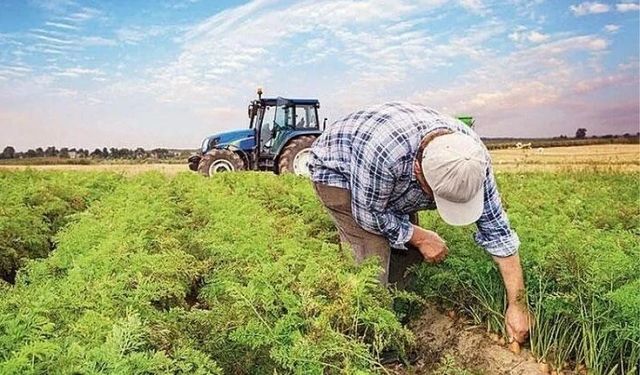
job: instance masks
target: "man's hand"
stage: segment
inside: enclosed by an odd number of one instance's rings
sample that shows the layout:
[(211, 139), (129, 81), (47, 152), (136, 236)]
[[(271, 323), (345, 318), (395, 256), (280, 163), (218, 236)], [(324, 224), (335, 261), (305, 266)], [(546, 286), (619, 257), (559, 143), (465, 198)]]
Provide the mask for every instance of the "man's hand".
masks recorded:
[(522, 269), (518, 253), (507, 257), (494, 257), (495, 262), (497, 263), (506, 289), (508, 306), (505, 316), (505, 323), (509, 341), (514, 340), (521, 343), (526, 340), (529, 328), (529, 315), (526, 303), (524, 282)]
[(434, 263), (438, 263), (442, 261), (447, 257), (448, 249), (443, 239), (436, 233), (432, 231), (426, 230), (418, 226), (414, 225), (414, 231), (410, 241), (410, 243), (418, 249), (424, 257), (427, 262)]
[(505, 323), (509, 341), (510, 340), (514, 340), (522, 344), (527, 338), (529, 329), (529, 314), (526, 308), (518, 303), (508, 305), (508, 307), (505, 316)]

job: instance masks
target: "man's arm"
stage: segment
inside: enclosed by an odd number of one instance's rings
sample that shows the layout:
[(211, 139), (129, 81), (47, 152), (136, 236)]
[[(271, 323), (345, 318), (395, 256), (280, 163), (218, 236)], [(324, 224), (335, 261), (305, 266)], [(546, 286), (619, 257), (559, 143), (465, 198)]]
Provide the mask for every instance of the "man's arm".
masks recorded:
[(383, 235), (394, 248), (405, 249), (404, 244), (409, 241), (413, 234), (414, 228), (411, 224), (407, 214), (399, 214), (387, 210), (388, 201), (395, 184), (395, 177), (384, 163), (372, 163), (362, 162), (352, 169), (351, 188), (351, 195), (352, 199), (351, 206), (354, 219), (364, 230)]
[(490, 167), (487, 171), (487, 177), (485, 183), (485, 203), (483, 213), (476, 224), (479, 230), (475, 238), (477, 243), (490, 253), (497, 264), (506, 290), (508, 303), (505, 315), (505, 324), (509, 338), (522, 343), (526, 338), (529, 327), (527, 307), (525, 300), (525, 290), (523, 273), (518, 252), (520, 242), (518, 236), (511, 228), (506, 214), (502, 206), (500, 197), (492, 170)]
[(413, 233), (409, 242), (412, 245), (417, 248), (427, 261), (431, 263), (438, 263), (444, 260), (448, 253), (448, 249), (444, 240), (436, 233), (432, 231), (424, 229), (416, 225), (413, 225)]
[(507, 297), (507, 310), (505, 316), (506, 329), (509, 337), (519, 342), (523, 342), (527, 336), (529, 327), (528, 314), (525, 298), (525, 291), (523, 273), (519, 257), (517, 253), (508, 257), (493, 257), (499, 268), (505, 286)]

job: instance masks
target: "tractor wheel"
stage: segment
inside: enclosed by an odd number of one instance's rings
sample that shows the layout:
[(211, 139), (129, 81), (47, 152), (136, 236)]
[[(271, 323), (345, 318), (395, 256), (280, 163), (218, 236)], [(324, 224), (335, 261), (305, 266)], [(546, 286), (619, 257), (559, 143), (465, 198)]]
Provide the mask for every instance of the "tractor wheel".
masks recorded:
[(316, 138), (315, 136), (302, 136), (291, 140), (283, 150), (279, 158), (278, 169), (279, 173), (293, 173), (297, 175), (308, 176), (310, 175), (308, 166), (310, 155), (310, 150), (312, 145)]
[(219, 149), (213, 149), (203, 156), (198, 165), (198, 172), (205, 176), (209, 177), (214, 174), (218, 173), (234, 171), (240, 171), (245, 169), (245, 164), (239, 155), (229, 150)]

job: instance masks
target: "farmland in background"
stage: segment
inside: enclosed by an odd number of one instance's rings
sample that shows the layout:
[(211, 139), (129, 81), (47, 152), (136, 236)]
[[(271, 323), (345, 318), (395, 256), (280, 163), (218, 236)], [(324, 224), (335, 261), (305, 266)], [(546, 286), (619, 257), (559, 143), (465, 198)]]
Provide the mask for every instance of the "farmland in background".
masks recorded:
[[(609, 144), (601, 145), (545, 148), (517, 149), (503, 149), (491, 150), (495, 170), (509, 172), (542, 171), (590, 170), (607, 171), (640, 171), (640, 144)], [(187, 170), (186, 160), (181, 160), (171, 164), (141, 164), (133, 162), (123, 163), (96, 163), (88, 165), (59, 164), (42, 165), (0, 164), (0, 170), (17, 170), (32, 169), (62, 171), (105, 171), (129, 174), (135, 174), (154, 170), (170, 174), (175, 174)]]
[[(191, 173), (172, 175), (149, 173), (126, 177), (108, 172), (0, 171), (0, 251), (5, 281), (0, 289), (0, 373), (102, 372), (239, 373), (347, 373), (381, 371), (378, 355), (386, 348), (401, 350), (413, 346), (414, 335), (400, 323), (421, 298), (457, 312), (492, 332), (502, 333), (503, 289), (493, 261), (471, 241), (472, 227), (455, 228), (444, 225), (434, 212), (421, 213), (422, 225), (438, 231), (448, 242), (452, 254), (441, 266), (422, 265), (415, 270), (414, 294), (390, 293), (377, 283), (375, 262), (357, 268), (336, 244), (337, 234), (306, 179), (262, 173), (235, 173), (206, 179)], [(640, 215), (637, 172), (564, 171), (560, 172), (500, 172), (497, 177), (508, 214), (523, 243), (521, 253), (526, 273), (529, 301), (536, 318), (530, 344), (532, 352), (556, 368), (587, 366), (593, 374), (629, 374), (640, 358)]]
[[(172, 149), (156, 148), (149, 151), (142, 148), (131, 149), (125, 148), (98, 148), (93, 150), (70, 148), (65, 147), (58, 149), (53, 146), (43, 148), (31, 149), (25, 152), (16, 151), (13, 146), (6, 146), (0, 153), (0, 165), (31, 165), (35, 166), (56, 165), (89, 165), (112, 164), (182, 164), (192, 154), (196, 153), (199, 149)], [(489, 150), (510, 149), (518, 146), (525, 145), (530, 148), (546, 148), (597, 145), (630, 144), (638, 145), (640, 141), (640, 133), (636, 134), (610, 135), (579, 138), (569, 138), (565, 136), (550, 138), (482, 138)]]

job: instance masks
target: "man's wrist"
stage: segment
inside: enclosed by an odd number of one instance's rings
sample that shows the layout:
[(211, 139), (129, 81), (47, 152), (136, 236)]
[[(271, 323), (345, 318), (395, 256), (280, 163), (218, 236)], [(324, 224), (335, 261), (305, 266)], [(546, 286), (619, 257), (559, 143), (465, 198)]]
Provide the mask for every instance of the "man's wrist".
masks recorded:
[(414, 246), (419, 246), (421, 242), (422, 242), (426, 239), (425, 238), (422, 232), (422, 228), (419, 227), (414, 224), (411, 224), (410, 233), (411, 231), (411, 236), (409, 240), (409, 243)]

